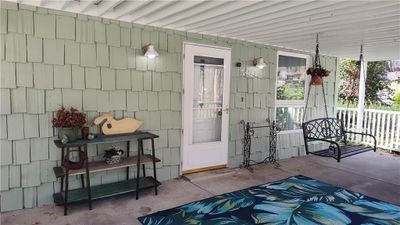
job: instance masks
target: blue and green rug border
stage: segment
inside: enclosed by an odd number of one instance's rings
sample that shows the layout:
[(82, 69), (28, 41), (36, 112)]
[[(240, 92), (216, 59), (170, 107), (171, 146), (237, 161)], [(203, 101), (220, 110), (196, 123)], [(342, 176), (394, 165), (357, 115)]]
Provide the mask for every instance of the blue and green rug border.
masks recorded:
[[(371, 222), (382, 222), (382, 224), (400, 224), (400, 206), (390, 203), (336, 186), (319, 180), (302, 175), (296, 175), (275, 181), (269, 182), (264, 184), (252, 186), (244, 189), (231, 192), (188, 203), (165, 210), (160, 211), (137, 218), (141, 223), (147, 225), (152, 224), (186, 224), (178, 221), (169, 223), (165, 222), (157, 222), (147, 218), (153, 218), (162, 216), (162, 214), (169, 215), (168, 213), (176, 213), (178, 209), (182, 211), (183, 209), (192, 214), (195, 220), (197, 214), (197, 222), (206, 219), (212, 219), (216, 223), (205, 223), (208, 224), (220, 224), (223, 218), (225, 220), (233, 218), (232, 223), (226, 222), (226, 224), (235, 224), (234, 220), (239, 218), (235, 217), (235, 213), (240, 213), (257, 210), (266, 210), (265, 213), (253, 213), (252, 216), (253, 221), (247, 221), (247, 224), (260, 224), (274, 215), (279, 212), (268, 208), (273, 208), (278, 204), (288, 204), (288, 208), (297, 206), (292, 200), (301, 201), (301, 203), (310, 206), (310, 202), (314, 205), (307, 210), (314, 208), (324, 209), (315, 213), (334, 218), (335, 215), (345, 214), (346, 220), (339, 221), (339, 224), (361, 224), (359, 223), (353, 223), (353, 220)], [(290, 193), (291, 185), (296, 188), (296, 181), (301, 187), (303, 182), (312, 182), (315, 184), (303, 188), (311, 193), (315, 193), (319, 191), (313, 185), (323, 188), (332, 189), (326, 194), (349, 195), (342, 198), (341, 202), (335, 203), (327, 199), (314, 202), (312, 201), (308, 202), (307, 198), (312, 199), (309, 194), (302, 196), (297, 193)], [(223, 201), (224, 196), (235, 200), (239, 200), (239, 203), (233, 203), (233, 211), (226, 210), (217, 205), (212, 206), (218, 208), (217, 212), (209, 211), (199, 208), (195, 206), (212, 200)], [(252, 209), (246, 209), (250, 203), (245, 203), (240, 199), (243, 192), (251, 192), (263, 188), (268, 192), (262, 199), (254, 194), (251, 196), (245, 196), (243, 197), (251, 202)], [(380, 214), (378, 219), (366, 219), (369, 213), (361, 212), (354, 213), (368, 206), (373, 208), (367, 210)], [(272, 193), (272, 196), (281, 194), (281, 191), (287, 197), (283, 196), (283, 202), (277, 201), (269, 201), (265, 197)], [(376, 207), (390, 208), (392, 215), (386, 215)], [(353, 201), (357, 204), (362, 204), (354, 206), (345, 201)], [(311, 222), (305, 218), (297, 217), (298, 222), (303, 218), (305, 222)], [(214, 216), (219, 214), (224, 216), (218, 222), (218, 217)], [(286, 213), (292, 213), (295, 211), (286, 210)], [(328, 206), (331, 204), (336, 204), (335, 207)], [(325, 197), (333, 198), (333, 196), (326, 195)], [(279, 213), (285, 212), (284, 208)], [(196, 208), (197, 211), (197, 213), (192, 210)], [(253, 218), (254, 215), (260, 218)], [(289, 199), (291, 195), (294, 199)], [(229, 201), (224, 205), (229, 205)], [(318, 195), (319, 198), (324, 195)], [(253, 200), (249, 200), (252, 196)], [(352, 212), (345, 211), (352, 210)], [(312, 222), (319, 222), (312, 220)], [(237, 195), (240, 195), (237, 199)], [(263, 200), (265, 204), (262, 204)], [(197, 223), (195, 221), (190, 222)], [(393, 223), (397, 221), (399, 223)], [(345, 209), (339, 208), (344, 207)], [(283, 187), (278, 187), (280, 185)]]

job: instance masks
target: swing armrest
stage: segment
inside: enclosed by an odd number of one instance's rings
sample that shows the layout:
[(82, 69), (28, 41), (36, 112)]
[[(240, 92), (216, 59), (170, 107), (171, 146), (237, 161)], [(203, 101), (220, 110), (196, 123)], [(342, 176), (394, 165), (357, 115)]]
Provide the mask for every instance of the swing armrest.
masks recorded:
[(307, 139), (314, 141), (319, 141), (328, 142), (328, 143), (336, 145), (336, 146), (340, 152), (340, 146), (337, 142), (330, 140), (323, 139), (319, 138), (305, 137)]
[(364, 136), (369, 136), (373, 138), (374, 140), (374, 149), (376, 152), (377, 141), (375, 136), (371, 134), (367, 133), (358, 132), (348, 131), (344, 130), (345, 135), (346, 134), (349, 133), (363, 136), (366, 135)]

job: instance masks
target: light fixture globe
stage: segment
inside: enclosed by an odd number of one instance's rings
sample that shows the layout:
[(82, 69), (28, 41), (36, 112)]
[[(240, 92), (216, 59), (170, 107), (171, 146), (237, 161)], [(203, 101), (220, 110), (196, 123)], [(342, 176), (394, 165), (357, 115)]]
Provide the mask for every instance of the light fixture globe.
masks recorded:
[(157, 52), (152, 44), (150, 44), (148, 45), (143, 47), (144, 56), (148, 57), (149, 59), (153, 59), (158, 56), (159, 56), (158, 52)]
[(253, 63), (254, 65), (255, 66), (260, 69), (263, 69), (266, 65), (266, 63), (264, 63), (264, 59), (261, 57), (259, 58), (254, 59)]

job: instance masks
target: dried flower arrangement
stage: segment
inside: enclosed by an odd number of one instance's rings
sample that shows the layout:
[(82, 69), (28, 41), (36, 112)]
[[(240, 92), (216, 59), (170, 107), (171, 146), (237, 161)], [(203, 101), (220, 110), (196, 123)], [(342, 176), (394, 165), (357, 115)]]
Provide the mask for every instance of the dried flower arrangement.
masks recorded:
[(52, 121), (53, 127), (58, 128), (82, 128), (86, 123), (86, 114), (82, 112), (79, 112), (79, 110), (72, 107), (69, 110), (62, 107), (56, 112), (56, 116)]

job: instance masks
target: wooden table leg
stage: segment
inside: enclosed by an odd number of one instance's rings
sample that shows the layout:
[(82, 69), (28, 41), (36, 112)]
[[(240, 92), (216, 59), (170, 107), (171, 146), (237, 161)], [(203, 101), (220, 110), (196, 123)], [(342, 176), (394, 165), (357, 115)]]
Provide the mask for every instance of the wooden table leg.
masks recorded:
[(141, 145), (140, 144), (141, 140), (139, 140), (138, 145), (139, 150), (138, 148), (137, 161), (137, 168), (136, 185), (136, 200), (138, 200), (139, 196), (139, 185), (140, 169), (140, 162), (141, 164), (140, 157), (140, 149)]
[(154, 140), (152, 137), (151, 141), (152, 147), (152, 152), (153, 168), (154, 184), (155, 191), (155, 195), (157, 195), (158, 194), (157, 185), (156, 167), (155, 156), (155, 149), (154, 144)]
[(86, 185), (89, 205), (89, 209), (92, 210), (92, 206), (91, 193), (90, 176), (89, 171), (88, 154), (87, 145), (85, 145), (84, 148), (85, 157), (86, 177)]
[[(64, 215), (67, 215), (68, 207), (68, 199), (69, 183), (69, 170), (66, 166), (65, 171), (65, 185), (64, 202)], [(68, 160), (69, 158), (69, 148), (67, 148), (66, 151), (66, 156)]]

